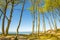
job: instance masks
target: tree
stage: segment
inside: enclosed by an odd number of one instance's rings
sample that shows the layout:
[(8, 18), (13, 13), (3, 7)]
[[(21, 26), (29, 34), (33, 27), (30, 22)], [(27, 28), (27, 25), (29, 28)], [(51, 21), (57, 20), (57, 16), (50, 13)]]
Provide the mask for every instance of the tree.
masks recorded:
[[(23, 0), (8, 0), (8, 3), (11, 3), (12, 8), (11, 9), (10, 13), (10, 17), (8, 21), (8, 23), (6, 29), (6, 36), (8, 33), (9, 29), (12, 18), (13, 10), (15, 6), (16, 6), (21, 2), (23, 2)], [(9, 9), (9, 6), (8, 7)]]
[(39, 7), (38, 9), (40, 14), (41, 13), (42, 13), (42, 17), (43, 25), (43, 31), (45, 34), (46, 30), (45, 21), (44, 14), (45, 16), (44, 9), (45, 8)]
[(58, 0), (52, 0), (54, 1), (49, 0), (45, 0), (45, 3), (44, 8), (48, 10), (45, 11), (50, 11), (51, 12), (52, 11), (52, 14), (51, 14), (53, 18), (54, 23), (53, 26), (54, 24), (54, 29), (57, 30), (56, 21), (55, 16), (54, 18), (55, 14), (53, 12), (56, 8), (58, 8), (57, 2), (56, 1)]
[(38, 31), (38, 35), (39, 37), (40, 29), (40, 17), (39, 6), (41, 0), (37, 0), (36, 3), (37, 7), (36, 5), (38, 14), (37, 22), (38, 21), (37, 23), (38, 27), (37, 25)]
[(5, 19), (7, 7), (8, 5), (7, 0), (6, 1), (5, 0), (6, 4), (4, 8), (4, 15), (2, 21), (2, 35), (4, 35), (4, 27)]
[(31, 11), (32, 19), (32, 36), (34, 34), (35, 22), (35, 16), (36, 18), (35, 12), (36, 8), (35, 10), (35, 0), (30, 0), (30, 1), (32, 5), (30, 8), (27, 9)]
[(21, 24), (23, 14), (25, 3), (26, 0), (24, 0), (22, 7), (21, 13), (18, 26), (17, 29), (17, 34), (18, 36), (18, 31)]
[(47, 18), (51, 31), (53, 30), (49, 19), (47, 15), (44, 16)]
[(11, 21), (13, 12), (14, 6), (14, 0), (12, 2), (12, 7), (10, 13), (10, 18), (9, 18), (6, 30), (6, 36), (8, 33), (9, 28)]

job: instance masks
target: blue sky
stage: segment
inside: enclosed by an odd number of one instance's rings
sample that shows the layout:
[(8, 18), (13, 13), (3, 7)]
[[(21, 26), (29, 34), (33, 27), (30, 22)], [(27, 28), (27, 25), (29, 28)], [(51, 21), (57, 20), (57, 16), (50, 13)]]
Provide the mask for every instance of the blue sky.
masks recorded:
[[(32, 19), (31, 12), (25, 8), (28, 8), (32, 5), (28, 2), (26, 3), (25, 4), (24, 10), (23, 14), (22, 21), (21, 25), (19, 29), (19, 32), (28, 32), (32, 31)], [(14, 8), (13, 17), (12, 16), (12, 21), (10, 25), (9, 32), (16, 32), (16, 29), (18, 25), (20, 14), (22, 6), (22, 4), (20, 4)], [(43, 30), (42, 24), (43, 26), (42, 21), (42, 15), (40, 15), (40, 28), (41, 26), (40, 30)], [(45, 17), (46, 29), (50, 29), (48, 22), (48, 21)], [(59, 19), (55, 19), (57, 20), (57, 25), (59, 29), (60, 25), (58, 24), (60, 24), (58, 20)], [(9, 18), (9, 9), (7, 9), (7, 14), (6, 14)], [(2, 22), (1, 24), (2, 20), (0, 20), (0, 31), (1, 33), (1, 28), (2, 28), (1, 26)], [(5, 24), (5, 28), (6, 30), (7, 21), (8, 20), (4, 20), (6, 21)], [(48, 13), (47, 16), (49, 17)], [(36, 26), (35, 29), (36, 31)]]

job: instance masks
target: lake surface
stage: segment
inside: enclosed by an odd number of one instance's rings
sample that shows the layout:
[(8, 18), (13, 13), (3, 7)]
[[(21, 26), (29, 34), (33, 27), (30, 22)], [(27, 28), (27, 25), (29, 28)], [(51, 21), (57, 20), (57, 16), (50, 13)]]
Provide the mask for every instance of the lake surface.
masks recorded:
[[(31, 34), (31, 32), (19, 32), (19, 34)], [(16, 34), (16, 32), (9, 32), (9, 34)], [(0, 33), (1, 35), (1, 31)]]

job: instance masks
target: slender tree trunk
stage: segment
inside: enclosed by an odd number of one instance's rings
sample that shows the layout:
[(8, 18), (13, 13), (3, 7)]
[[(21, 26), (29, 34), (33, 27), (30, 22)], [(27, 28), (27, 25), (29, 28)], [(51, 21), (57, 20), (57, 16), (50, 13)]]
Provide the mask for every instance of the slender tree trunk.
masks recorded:
[(17, 29), (17, 34), (18, 36), (18, 31), (21, 24), (23, 14), (25, 2), (27, 0), (24, 0), (24, 1), (21, 12), (19, 23)]
[(59, 13), (57, 14), (56, 15), (58, 19), (60, 23), (60, 18), (59, 19), (58, 16), (59, 17), (60, 17), (60, 11), (58, 8)]
[(38, 21), (37, 25), (38, 29), (38, 36), (39, 38), (40, 28), (40, 13), (38, 7), (39, 9), (39, 4), (37, 4), (37, 8), (38, 16), (38, 20), (36, 21)]
[(59, 23), (60, 21), (60, 19), (58, 14), (55, 14), (55, 16), (57, 16)]
[(53, 13), (53, 12), (52, 10), (52, 14), (54, 22), (54, 30), (57, 31), (57, 28), (55, 16)]
[(54, 30), (57, 31), (56, 19), (54, 17)]
[[(36, 33), (39, 33), (37, 32), (38, 26), (37, 27), (38, 20), (37, 22), (38, 17), (38, 13), (37, 12), (35, 16), (36, 16)], [(36, 7), (36, 13), (37, 11), (38, 8), (37, 7), (38, 6), (36, 3), (35, 7)]]
[(12, 5), (11, 11), (10, 14), (10, 19), (9, 17), (10, 21), (9, 19), (8, 22), (6, 30), (6, 34), (7, 36), (10, 25), (12, 17), (14, 6), (14, 0), (13, 0)]
[(51, 31), (53, 30), (49, 19), (47, 16), (48, 15), (45, 15), (48, 21)]
[(35, 16), (36, 18), (35, 13), (35, 4), (34, 3), (36, 2), (31, 0), (33, 7), (33, 12), (32, 17), (33, 15), (32, 27), (32, 36), (34, 34), (35, 22)]
[(53, 13), (53, 6), (52, 9), (52, 13), (54, 24), (54, 30), (57, 31), (57, 28), (55, 16)]
[(43, 29), (44, 33), (46, 33), (46, 29), (44, 17), (44, 14), (42, 14), (43, 19), (42, 17), (43, 21), (42, 19), (43, 23)]
[(54, 25), (52, 18), (53, 20), (52, 15), (52, 14), (49, 13), (51, 22), (53, 27)]
[(36, 14), (36, 34), (37, 32), (37, 12)]
[(32, 24), (33, 22), (32, 27), (32, 34), (34, 34), (34, 19), (33, 21)]
[(33, 19), (32, 24), (33, 22), (32, 27), (32, 34), (34, 34), (34, 30), (35, 22), (35, 14), (33, 15)]
[(7, 0), (6, 1), (6, 5), (4, 11), (4, 15), (2, 21), (2, 35), (4, 35), (4, 27), (5, 19), (7, 7), (8, 3), (7, 5)]
[(54, 18), (54, 30), (57, 31), (57, 28), (56, 19), (53, 13), (52, 14)]
[(40, 32), (40, 14), (38, 12), (38, 36)]

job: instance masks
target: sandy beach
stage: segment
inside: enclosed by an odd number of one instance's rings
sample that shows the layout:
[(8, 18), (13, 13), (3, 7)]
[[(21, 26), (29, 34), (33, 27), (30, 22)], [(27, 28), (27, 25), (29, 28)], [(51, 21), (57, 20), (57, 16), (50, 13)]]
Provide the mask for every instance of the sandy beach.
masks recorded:
[(60, 33), (55, 33), (57, 34), (47, 34), (43, 35), (45, 34), (40, 34), (39, 36), (36, 34), (33, 35), (29, 34), (31, 35), (27, 35), (19, 34), (16, 38), (16, 35), (12, 35), (12, 33), (10, 36), (10, 34), (7, 36), (1, 36), (0, 34), (0, 40), (60, 40)]

